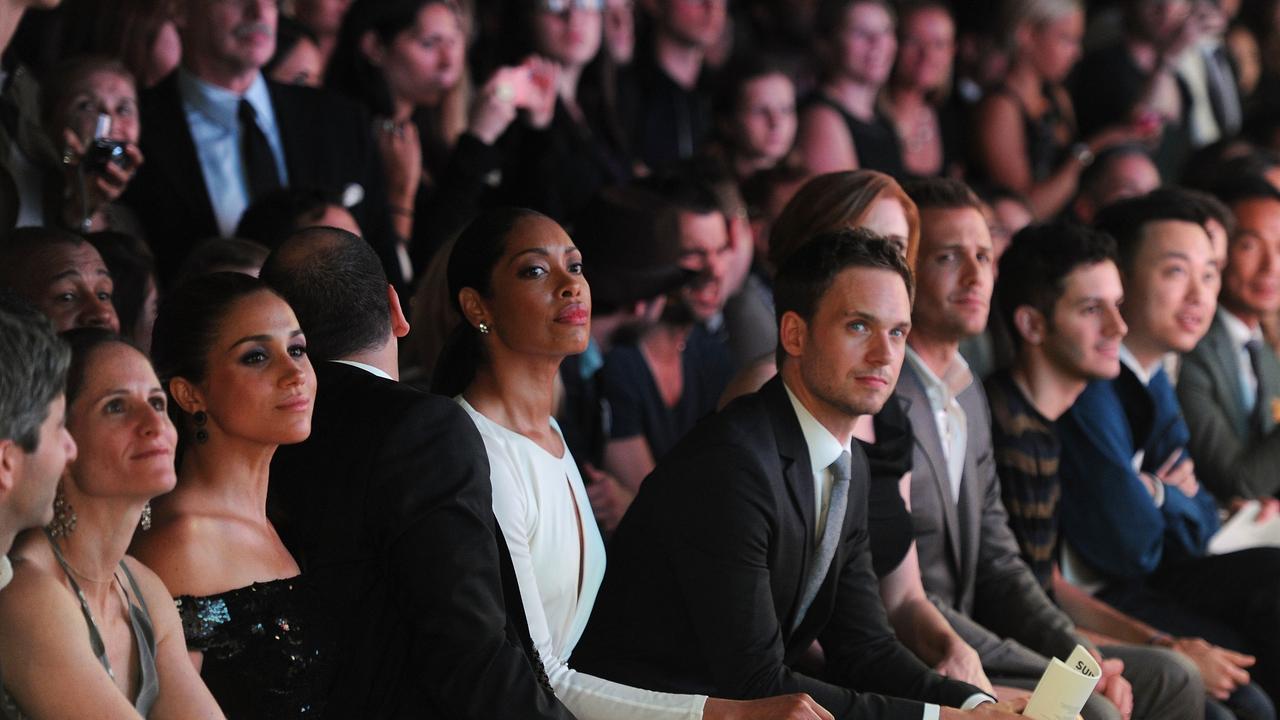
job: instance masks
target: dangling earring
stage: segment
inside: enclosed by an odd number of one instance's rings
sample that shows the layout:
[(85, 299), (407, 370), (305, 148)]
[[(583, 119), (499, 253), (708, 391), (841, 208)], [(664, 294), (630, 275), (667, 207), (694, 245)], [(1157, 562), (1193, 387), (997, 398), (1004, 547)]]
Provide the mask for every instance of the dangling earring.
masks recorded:
[(77, 517), (73, 507), (66, 499), (62, 486), (59, 485), (53, 503), (54, 517), (47, 527), (49, 533), (53, 538), (69, 536), (76, 526)]
[(482, 335), (486, 335), (490, 333), (490, 326), (484, 322), (480, 322), (477, 327), (478, 330)]
[(193, 420), (196, 426), (196, 430), (194, 434), (195, 440), (199, 443), (203, 443), (207, 442), (209, 435), (205, 426), (207, 422), (207, 414), (202, 410), (193, 413)]
[(146, 531), (150, 529), (152, 524), (152, 513), (150, 501), (146, 501), (142, 510), (139, 525), (142, 531)]

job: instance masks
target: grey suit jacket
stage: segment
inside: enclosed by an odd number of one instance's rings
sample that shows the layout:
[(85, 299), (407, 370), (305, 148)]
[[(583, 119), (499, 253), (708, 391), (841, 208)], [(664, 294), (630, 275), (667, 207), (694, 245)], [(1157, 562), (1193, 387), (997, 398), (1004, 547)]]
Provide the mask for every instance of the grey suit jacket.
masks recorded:
[(958, 503), (953, 502), (945, 455), (924, 384), (910, 363), (904, 365), (896, 392), (906, 404), (915, 437), (911, 489), (911, 512), (925, 592), (966, 642), (976, 649), (988, 674), (1007, 677), (1040, 676), (1047, 662), (1045, 656), (1065, 658), (1080, 640), (1069, 618), (1050, 601), (1021, 557), (1003, 506), (992, 449), (989, 408), (981, 384), (977, 379), (956, 398), (967, 417), (967, 449)]
[(1220, 315), (1215, 317), (1209, 332), (1192, 351), (1184, 356), (1176, 390), (1190, 433), (1190, 450), (1198, 478), (1221, 502), (1240, 495), (1246, 498), (1275, 495), (1280, 488), (1280, 432), (1276, 432), (1275, 404), (1280, 401), (1280, 362), (1272, 352), (1263, 352), (1259, 382), (1262, 389), (1262, 433), (1253, 428), (1243, 403), (1240, 373), (1235, 346)]

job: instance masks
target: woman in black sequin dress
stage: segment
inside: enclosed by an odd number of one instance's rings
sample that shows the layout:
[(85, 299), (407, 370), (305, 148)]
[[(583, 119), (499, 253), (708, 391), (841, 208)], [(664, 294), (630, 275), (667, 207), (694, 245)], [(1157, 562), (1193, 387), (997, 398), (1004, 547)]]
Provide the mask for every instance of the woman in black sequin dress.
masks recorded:
[(277, 445), (302, 441), (309, 435), (316, 381), (297, 320), (286, 302), (255, 278), (231, 272), (197, 278), (176, 290), (162, 306), (156, 322), (153, 352), (157, 369), (171, 396), (183, 437), (176, 490), (154, 504), (154, 528), (135, 542), (135, 554), (158, 573), (176, 598), (190, 652), (197, 655), (203, 678), (229, 718), (314, 718), (322, 714), (334, 660), (318, 597), (267, 519), (265, 511), (269, 465)]

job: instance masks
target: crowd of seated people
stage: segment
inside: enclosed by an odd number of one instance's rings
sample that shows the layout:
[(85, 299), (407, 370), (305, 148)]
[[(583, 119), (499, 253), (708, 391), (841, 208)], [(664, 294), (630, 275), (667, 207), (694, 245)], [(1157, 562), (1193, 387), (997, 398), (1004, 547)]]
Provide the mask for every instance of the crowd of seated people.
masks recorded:
[(1087, 651), (1101, 672), (1078, 711), (1083, 720), (1277, 720), (1280, 668), (1280, 2), (1267, 0), (0, 0), (0, 718), (462, 718), (694, 720), (993, 720), (1020, 716), (1051, 660)]

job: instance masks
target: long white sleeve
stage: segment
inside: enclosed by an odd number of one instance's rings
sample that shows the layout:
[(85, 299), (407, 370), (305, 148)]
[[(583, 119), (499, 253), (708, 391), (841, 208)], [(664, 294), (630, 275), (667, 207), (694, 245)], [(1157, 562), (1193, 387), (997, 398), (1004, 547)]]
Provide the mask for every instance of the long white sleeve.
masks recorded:
[[(486, 419), (461, 400), (478, 425), (488, 451), (493, 488), (494, 510), (511, 555), (531, 635), (557, 697), (581, 720), (701, 720), (706, 696), (663, 693), (631, 687), (573, 670), (569, 665), (570, 656), (586, 624), (604, 572), (604, 549), (576, 466), (567, 449), (563, 458), (555, 458), (527, 439)], [(580, 555), (582, 559), (582, 588), (578, 590)], [(579, 517), (582, 525), (581, 546), (579, 536)]]

